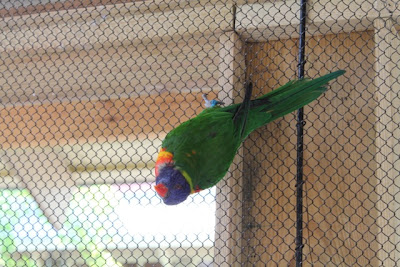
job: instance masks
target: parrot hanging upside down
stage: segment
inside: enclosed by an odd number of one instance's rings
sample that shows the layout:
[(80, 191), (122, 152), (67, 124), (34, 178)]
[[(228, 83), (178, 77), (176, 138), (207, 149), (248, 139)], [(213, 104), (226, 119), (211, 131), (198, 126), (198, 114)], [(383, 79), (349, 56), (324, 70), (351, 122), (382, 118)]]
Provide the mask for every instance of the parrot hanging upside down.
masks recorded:
[(223, 103), (215, 100), (207, 101), (207, 95), (203, 95), (207, 108), (194, 118), (183, 123), (168, 133), (162, 144), (155, 166), (156, 182), (155, 189), (166, 205), (175, 205), (184, 201), (191, 194), (213, 186), (222, 179), (228, 170), (240, 145), (251, 132), (272, 121), (306, 105), (320, 96), (326, 89), (325, 85), (331, 80), (345, 73), (340, 70), (312, 80), (306, 79), (292, 81), (277, 89), (254, 100), (250, 100), (252, 91), (251, 83), (247, 84), (243, 103), (230, 105), (226, 107), (220, 107)]

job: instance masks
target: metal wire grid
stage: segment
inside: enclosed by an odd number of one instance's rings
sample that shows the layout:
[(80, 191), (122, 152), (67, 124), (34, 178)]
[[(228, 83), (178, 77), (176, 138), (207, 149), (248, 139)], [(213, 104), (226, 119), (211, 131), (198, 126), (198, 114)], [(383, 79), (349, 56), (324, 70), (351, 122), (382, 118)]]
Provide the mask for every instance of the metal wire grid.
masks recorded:
[[(296, 131), (294, 115), (285, 116), (255, 132), (246, 140), (227, 176), (217, 187), (197, 195), (177, 208), (165, 208), (152, 190), (154, 158), (166, 133), (181, 122), (193, 117), (203, 109), (200, 95), (206, 92), (228, 103), (239, 101), (244, 81), (252, 80), (256, 97), (297, 77), (299, 4), (295, 1), (170, 1), (166, 2), (118, 1), (20, 1), (0, 2), (1, 29), (0, 84), (1, 113), (0, 122), (1, 155), (0, 170), (0, 266), (295, 266), (295, 221)], [(399, 67), (398, 3), (371, 1), (308, 2), (305, 76), (315, 77), (337, 69), (345, 69), (347, 74), (332, 83), (325, 95), (305, 108), (304, 195), (303, 266), (395, 266), (399, 264), (398, 232), (399, 188), (398, 173)]]

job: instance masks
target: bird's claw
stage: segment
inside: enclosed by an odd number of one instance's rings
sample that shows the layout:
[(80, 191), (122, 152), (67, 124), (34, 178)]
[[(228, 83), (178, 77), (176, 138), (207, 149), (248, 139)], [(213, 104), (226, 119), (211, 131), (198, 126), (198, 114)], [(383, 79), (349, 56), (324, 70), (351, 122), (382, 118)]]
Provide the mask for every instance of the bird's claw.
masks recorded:
[(210, 108), (214, 107), (218, 105), (224, 105), (224, 102), (213, 99), (214, 100), (208, 100), (207, 96), (209, 95), (205, 93), (202, 96), (205, 102), (205, 106), (206, 108)]

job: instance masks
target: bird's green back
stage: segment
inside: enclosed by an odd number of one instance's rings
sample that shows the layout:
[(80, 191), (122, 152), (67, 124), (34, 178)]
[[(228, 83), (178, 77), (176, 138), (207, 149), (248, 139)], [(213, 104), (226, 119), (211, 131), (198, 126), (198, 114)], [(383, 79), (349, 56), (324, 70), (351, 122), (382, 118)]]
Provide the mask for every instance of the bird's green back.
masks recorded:
[(231, 105), (223, 108), (217, 107), (206, 109), (194, 118), (183, 123), (169, 133), (163, 142), (162, 147), (172, 154), (175, 165), (190, 177), (194, 190), (207, 188), (216, 184), (226, 173), (241, 143), (252, 131), (309, 103), (314, 100), (326, 90), (325, 86), (327, 82), (343, 74), (345, 71), (337, 71), (313, 80), (302, 80), (290, 82), (283, 86), (257, 99), (250, 101), (251, 89), (247, 91), (244, 103)]

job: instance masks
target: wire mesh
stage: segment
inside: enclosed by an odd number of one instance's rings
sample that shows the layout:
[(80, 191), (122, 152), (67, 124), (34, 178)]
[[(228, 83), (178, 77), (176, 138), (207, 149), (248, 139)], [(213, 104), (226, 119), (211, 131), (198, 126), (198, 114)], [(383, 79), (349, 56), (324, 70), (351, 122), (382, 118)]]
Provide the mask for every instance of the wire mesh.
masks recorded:
[[(252, 133), (242, 145), (226, 177), (215, 187), (190, 196), (186, 202), (174, 207), (166, 207), (153, 191), (155, 160), (163, 139), (171, 129), (199, 113), (204, 107), (201, 96), (204, 92), (228, 104), (242, 101), (245, 81), (250, 80), (254, 85), (254, 98), (297, 78), (300, 12), (300, 1), (239, 1), (217, 0), (199, 1), (65, 0), (0, 1), (0, 266), (296, 266), (296, 122), (294, 113), (279, 119)], [(305, 76), (313, 78), (342, 68), (347, 74), (332, 82), (324, 95), (304, 108), (304, 133), (303, 266), (400, 266), (399, 230), (400, 206), (399, 150), (400, 96), (400, 7), (396, 1), (307, 1), (305, 53)]]

